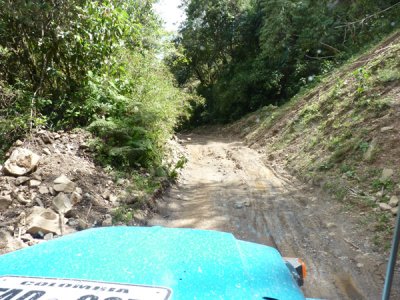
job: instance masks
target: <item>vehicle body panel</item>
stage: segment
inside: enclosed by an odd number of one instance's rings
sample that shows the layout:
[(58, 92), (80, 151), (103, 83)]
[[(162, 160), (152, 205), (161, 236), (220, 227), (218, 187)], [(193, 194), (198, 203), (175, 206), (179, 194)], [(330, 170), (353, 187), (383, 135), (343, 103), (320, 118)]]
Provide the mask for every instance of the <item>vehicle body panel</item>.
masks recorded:
[(0, 256), (0, 276), (24, 276), (54, 278), (79, 279), (106, 282), (166, 287), (172, 290), (172, 300), (189, 299), (305, 299), (300, 289), (291, 276), (281, 256), (276, 249), (263, 245), (237, 240), (231, 234), (213, 231), (186, 229), (175, 229), (159, 227), (109, 227), (86, 230), (11, 253)]

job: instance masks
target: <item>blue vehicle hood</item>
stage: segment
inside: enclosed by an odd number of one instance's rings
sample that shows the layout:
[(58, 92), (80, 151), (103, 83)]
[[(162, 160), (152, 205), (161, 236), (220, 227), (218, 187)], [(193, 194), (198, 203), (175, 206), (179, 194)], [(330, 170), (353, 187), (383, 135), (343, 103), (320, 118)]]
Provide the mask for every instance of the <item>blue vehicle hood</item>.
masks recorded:
[(0, 256), (0, 276), (24, 276), (50, 278), (81, 279), (96, 281), (164, 287), (171, 289), (173, 300), (190, 299), (305, 299), (300, 289), (294, 281), (277, 250), (267, 246), (236, 240), (233, 235), (220, 232), (189, 229), (177, 229), (158, 227), (109, 227), (86, 230), (11, 253)]

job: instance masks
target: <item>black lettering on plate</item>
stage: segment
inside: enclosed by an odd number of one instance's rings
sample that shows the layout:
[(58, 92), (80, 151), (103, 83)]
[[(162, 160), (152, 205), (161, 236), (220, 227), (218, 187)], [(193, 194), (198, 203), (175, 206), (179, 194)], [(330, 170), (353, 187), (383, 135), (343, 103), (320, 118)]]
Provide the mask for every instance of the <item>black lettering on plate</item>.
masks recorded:
[(89, 285), (75, 285), (71, 288), (87, 289), (87, 290), (91, 288), (91, 286)]
[(85, 295), (87, 296), (83, 296), (78, 299), (79, 300), (98, 300), (98, 297), (93, 295)]
[(128, 294), (129, 292), (129, 290), (128, 289), (124, 289), (122, 288), (115, 291), (118, 293), (123, 293)]
[(37, 286), (47, 286), (48, 284), (48, 282), (38, 282), (34, 285)]
[(29, 285), (27, 286), (34, 284), (34, 282), (30, 281), (25, 281), (20, 284), (22, 285)]
[(98, 291), (98, 290), (102, 291), (106, 291), (107, 289), (108, 288), (97, 286), (96, 285), (93, 289), (94, 291)]
[(29, 291), (22, 296), (15, 300), (36, 300), (42, 297), (45, 293), (45, 291)]
[(11, 300), (11, 299), (22, 291), (22, 289), (14, 289), (10, 290), (2, 295), (0, 295), (0, 299), (5, 300)]

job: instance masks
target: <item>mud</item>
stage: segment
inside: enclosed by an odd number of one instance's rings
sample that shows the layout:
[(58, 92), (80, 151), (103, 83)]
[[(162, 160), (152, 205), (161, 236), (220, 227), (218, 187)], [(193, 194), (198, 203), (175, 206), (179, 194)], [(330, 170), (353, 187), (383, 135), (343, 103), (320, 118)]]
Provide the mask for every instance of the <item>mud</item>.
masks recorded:
[[(380, 299), (386, 265), (385, 256), (373, 251), (372, 239), (349, 211), (336, 202), (301, 184), (282, 170), (278, 172), (262, 159), (260, 154), (237, 141), (216, 135), (191, 133), (180, 137), (184, 142), (189, 160), (179, 181), (159, 203), (159, 214), (149, 221), (150, 225), (160, 225), (170, 227), (183, 227), (218, 230), (232, 233), (239, 239), (275, 246), (284, 256), (304, 258), (308, 268), (308, 275), (303, 291), (307, 297), (330, 299)], [(398, 292), (391, 299), (400, 299)]]

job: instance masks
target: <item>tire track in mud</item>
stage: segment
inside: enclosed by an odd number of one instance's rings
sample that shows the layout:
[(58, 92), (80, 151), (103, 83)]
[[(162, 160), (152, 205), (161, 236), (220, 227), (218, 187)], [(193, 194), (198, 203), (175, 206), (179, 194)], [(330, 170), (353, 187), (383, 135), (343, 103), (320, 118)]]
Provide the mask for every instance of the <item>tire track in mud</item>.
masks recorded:
[(278, 249), (283, 256), (301, 257), (307, 262), (308, 272), (303, 292), (309, 297), (331, 299), (380, 299), (381, 290), (383, 285), (384, 259), (369, 251), (368, 241), (359, 240), (357, 228), (351, 221), (349, 216), (338, 203), (313, 194), (309, 189), (297, 182), (290, 182), (286, 173), (281, 175), (265, 165), (257, 152), (236, 141), (214, 135), (205, 135), (191, 134), (183, 137), (189, 160), (183, 171), (180, 180), (159, 203), (159, 214), (149, 221), (149, 225), (158, 225), (170, 227), (183, 227), (218, 230), (232, 233), (239, 239), (269, 245)]

